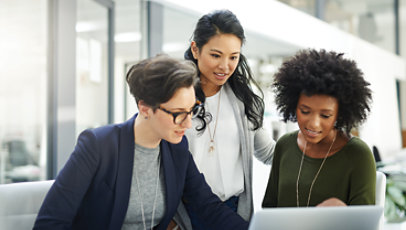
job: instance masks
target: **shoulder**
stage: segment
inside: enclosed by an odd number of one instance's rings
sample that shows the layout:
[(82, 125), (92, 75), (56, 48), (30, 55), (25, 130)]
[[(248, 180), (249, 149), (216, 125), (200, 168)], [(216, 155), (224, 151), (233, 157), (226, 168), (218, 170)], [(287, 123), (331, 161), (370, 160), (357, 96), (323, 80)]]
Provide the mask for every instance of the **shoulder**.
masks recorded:
[(89, 135), (94, 136), (97, 140), (108, 142), (114, 139), (118, 139), (120, 138), (133, 140), (133, 127), (135, 118), (137, 114), (133, 116), (133, 117), (122, 123), (112, 124), (107, 125), (95, 128), (85, 130), (79, 135)]
[(119, 124), (113, 124), (91, 129), (87, 129), (81, 132), (77, 140), (76, 147), (79, 150), (90, 150), (92, 149), (96, 152), (104, 152), (115, 153), (119, 151), (119, 145), (127, 146), (131, 146), (133, 139), (133, 129), (128, 126), (130, 125), (123, 125), (124, 123)]
[(291, 144), (293, 142), (297, 143), (296, 142), (297, 138), (298, 130), (296, 131), (292, 131), (294, 132), (287, 133), (283, 135), (277, 140), (277, 144), (281, 145), (284, 144)]
[(94, 137), (101, 141), (105, 141), (108, 142), (112, 140), (124, 139), (133, 140), (134, 132), (133, 128), (134, 126), (134, 122), (137, 115), (137, 114), (133, 116), (133, 117), (122, 123), (111, 124), (95, 128), (89, 129), (86, 130), (81, 133), (90, 135), (88, 134), (94, 135)]
[(354, 153), (361, 156), (365, 155), (366, 156), (371, 156), (373, 155), (371, 150), (369, 146), (361, 139), (357, 137), (352, 137), (343, 148), (343, 151), (346, 151)]
[(294, 132), (287, 133), (280, 137), (277, 141), (275, 147), (274, 155), (275, 159), (276, 159), (283, 156), (287, 157), (288, 156), (284, 153), (291, 153), (297, 150), (297, 135), (298, 131), (294, 131)]
[(231, 103), (236, 106), (241, 110), (244, 110), (244, 103), (238, 99), (231, 87), (229, 82), (223, 85), (224, 91)]
[(120, 129), (120, 125), (113, 124), (115, 125), (108, 125), (96, 128), (87, 129), (81, 132), (79, 136), (79, 139), (84, 138), (88, 139), (86, 138), (94, 139), (98, 141), (111, 141), (114, 137), (118, 137), (119, 135)]
[(372, 151), (371, 150), (369, 146), (361, 139), (357, 137), (352, 137), (348, 142), (343, 148), (342, 150), (341, 150), (348, 159), (351, 162), (360, 166), (362, 165), (368, 167), (368, 165), (372, 167), (375, 167), (375, 162)]

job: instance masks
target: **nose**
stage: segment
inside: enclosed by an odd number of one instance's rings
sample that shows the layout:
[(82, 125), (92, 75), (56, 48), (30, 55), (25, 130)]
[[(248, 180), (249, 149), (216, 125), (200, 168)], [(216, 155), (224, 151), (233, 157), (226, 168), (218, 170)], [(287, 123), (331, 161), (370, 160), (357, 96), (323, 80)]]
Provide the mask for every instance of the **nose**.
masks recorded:
[(192, 118), (192, 115), (193, 114), (189, 113), (186, 118), (181, 124), (181, 126), (188, 129), (192, 127), (192, 120), (191, 122)]
[(315, 130), (319, 128), (320, 126), (320, 117), (316, 115), (314, 117), (313, 115), (309, 121), (309, 128)]
[(219, 68), (223, 71), (227, 71), (229, 64), (228, 64), (229, 62), (227, 58), (222, 58), (219, 64)]

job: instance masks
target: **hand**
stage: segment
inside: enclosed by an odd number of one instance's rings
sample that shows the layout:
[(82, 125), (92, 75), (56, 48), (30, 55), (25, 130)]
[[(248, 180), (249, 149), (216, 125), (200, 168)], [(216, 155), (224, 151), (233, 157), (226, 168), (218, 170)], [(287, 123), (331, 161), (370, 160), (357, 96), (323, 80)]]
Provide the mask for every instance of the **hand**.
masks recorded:
[(175, 230), (179, 228), (175, 221), (172, 219), (169, 224), (167, 228), (167, 230)]
[(327, 199), (322, 202), (315, 207), (320, 207), (337, 206), (347, 206), (344, 202), (337, 198), (333, 197), (328, 199)]

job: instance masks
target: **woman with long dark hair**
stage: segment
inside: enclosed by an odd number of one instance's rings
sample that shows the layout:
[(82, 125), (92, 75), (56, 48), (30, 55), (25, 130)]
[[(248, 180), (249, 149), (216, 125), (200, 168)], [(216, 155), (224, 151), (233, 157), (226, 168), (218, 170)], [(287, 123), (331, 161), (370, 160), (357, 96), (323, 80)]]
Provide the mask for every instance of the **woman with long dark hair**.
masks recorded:
[[(204, 175), (213, 192), (225, 203), (246, 220), (249, 220), (253, 212), (252, 183), (252, 156), (254, 155), (260, 160), (268, 164), (272, 161), (274, 142), (263, 128), (264, 104), (262, 92), (253, 77), (245, 56), (240, 52), (245, 39), (244, 30), (236, 16), (228, 10), (219, 10), (205, 15), (200, 18), (195, 28), (190, 48), (185, 52), (185, 59), (191, 60), (197, 65), (200, 79), (200, 88), (206, 97), (205, 108), (211, 115), (211, 121), (202, 133), (195, 130), (190, 130), (186, 134), (190, 144), (190, 150), (199, 169)], [(196, 211), (188, 205), (188, 201), (184, 200), (185, 210), (183, 206), (179, 207), (179, 216), (176, 220), (183, 228), (196, 230), (201, 229), (208, 229), (206, 223), (195, 215)], [(261, 95), (259, 96), (254, 93), (253, 86), (257, 88)], [(200, 123), (194, 122), (192, 126), (196, 126)]]

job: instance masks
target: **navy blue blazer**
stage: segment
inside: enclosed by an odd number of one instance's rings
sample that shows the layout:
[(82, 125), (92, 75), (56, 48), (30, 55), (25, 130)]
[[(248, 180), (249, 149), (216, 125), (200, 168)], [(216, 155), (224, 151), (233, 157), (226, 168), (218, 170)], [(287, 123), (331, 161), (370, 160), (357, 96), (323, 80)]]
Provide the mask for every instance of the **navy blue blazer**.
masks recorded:
[[(134, 135), (133, 128), (135, 116), (123, 123), (83, 131), (80, 135), (74, 150), (66, 164), (57, 176), (53, 185), (50, 189), (41, 207), (33, 229), (121, 229), (125, 218), (128, 206), (133, 172), (134, 154)], [(198, 170), (188, 149), (187, 141), (185, 136), (179, 144), (172, 144), (164, 140), (160, 142), (161, 160), (165, 179), (166, 199), (166, 207), (165, 214), (157, 229), (165, 229), (173, 217), (182, 198), (190, 203), (212, 229), (248, 229), (248, 223), (221, 202), (217, 196), (212, 193), (203, 176)]]

